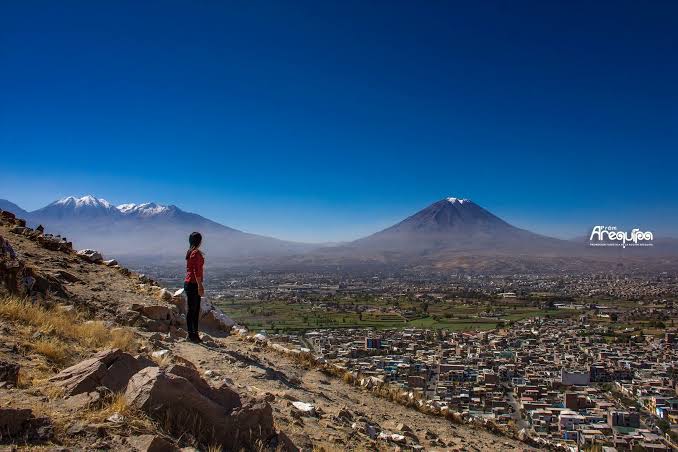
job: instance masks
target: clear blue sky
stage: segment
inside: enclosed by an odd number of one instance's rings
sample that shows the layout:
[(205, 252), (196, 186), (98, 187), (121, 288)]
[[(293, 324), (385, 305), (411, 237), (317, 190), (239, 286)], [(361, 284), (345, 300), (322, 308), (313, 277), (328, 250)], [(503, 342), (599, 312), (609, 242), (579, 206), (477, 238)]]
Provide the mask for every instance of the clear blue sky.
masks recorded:
[(597, 1), (471, 2), (434, 1), (426, 2), (265, 2), (250, 1), (4, 2), (0, 7), (0, 195), (32, 210), (64, 195), (94, 194), (115, 203), (152, 201), (174, 204), (243, 230), (291, 239), (315, 241), (352, 239), (382, 228), (445, 196), (468, 197), (516, 225), (556, 236), (578, 236), (595, 223), (637, 226), (678, 236), (678, 2)]

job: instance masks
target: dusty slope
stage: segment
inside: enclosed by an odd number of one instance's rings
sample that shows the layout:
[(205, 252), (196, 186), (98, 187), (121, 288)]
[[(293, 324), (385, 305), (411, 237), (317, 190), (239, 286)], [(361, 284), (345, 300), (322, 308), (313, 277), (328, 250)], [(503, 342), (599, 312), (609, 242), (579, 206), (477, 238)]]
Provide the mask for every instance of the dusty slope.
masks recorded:
[[(377, 397), (313, 370), (307, 370), (284, 356), (236, 337), (208, 339), (208, 346), (191, 344), (173, 335), (148, 332), (138, 328), (139, 339), (148, 351), (167, 349), (175, 361), (186, 360), (191, 362), (202, 372), (207, 372), (212, 384), (225, 380), (231, 383), (242, 393), (267, 397), (273, 408), (276, 428), (287, 433), (297, 446), (306, 450), (393, 450), (395, 443), (370, 439), (368, 435), (361, 434), (352, 425), (376, 424), (382, 429), (396, 432), (397, 424), (402, 423), (412, 428), (414, 437), (407, 440), (409, 444), (418, 443), (426, 450), (458, 449), (471, 450), (523, 450), (525, 444), (468, 426), (455, 425), (444, 419), (423, 414)], [(94, 318), (120, 323), (133, 304), (152, 306), (159, 303), (151, 290), (134, 275), (130, 277), (104, 265), (84, 262), (72, 254), (47, 250), (25, 237), (10, 233), (8, 226), (0, 226), (0, 235), (8, 238), (24, 262), (44, 275), (59, 279), (66, 291), (65, 297), (56, 301), (92, 314)], [(125, 449), (130, 434), (155, 433), (146, 430), (143, 423), (124, 429), (90, 420), (74, 422), (81, 413), (71, 411), (57, 398), (49, 397), (49, 387), (26, 383), (19, 389), (0, 389), (1, 399), (6, 406), (28, 404), (38, 408), (37, 412), (51, 413), (63, 419), (56, 422), (56, 444), (88, 448), (101, 446), (116, 449)], [(27, 327), (4, 320), (0, 329), (0, 360), (14, 360), (27, 369), (38, 369), (45, 377), (64, 367), (27, 352), (26, 341)], [(321, 413), (316, 417), (299, 417), (291, 406), (292, 399), (313, 403)], [(343, 408), (350, 415), (351, 421), (335, 419)], [(88, 433), (81, 437), (70, 434), (76, 429)], [(83, 349), (80, 354), (86, 355), (89, 350)]]

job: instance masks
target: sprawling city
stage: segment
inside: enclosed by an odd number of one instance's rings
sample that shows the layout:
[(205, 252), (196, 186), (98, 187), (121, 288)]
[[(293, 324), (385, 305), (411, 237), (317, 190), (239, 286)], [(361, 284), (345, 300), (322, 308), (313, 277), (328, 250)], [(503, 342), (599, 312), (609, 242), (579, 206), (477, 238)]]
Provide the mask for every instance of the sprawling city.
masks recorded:
[[(656, 275), (585, 274), (571, 275), (446, 275), (433, 279), (411, 274), (339, 277), (335, 274), (263, 273), (214, 273), (210, 277), (210, 295), (226, 313), (246, 327), (289, 349), (310, 353), (363, 379), (365, 385), (394, 384), (424, 401), (427, 406), (473, 418), (491, 419), (531, 437), (579, 450), (641, 450), (659, 451), (675, 449), (678, 435), (678, 275), (663, 273)], [(163, 275), (161, 269), (147, 269)]]

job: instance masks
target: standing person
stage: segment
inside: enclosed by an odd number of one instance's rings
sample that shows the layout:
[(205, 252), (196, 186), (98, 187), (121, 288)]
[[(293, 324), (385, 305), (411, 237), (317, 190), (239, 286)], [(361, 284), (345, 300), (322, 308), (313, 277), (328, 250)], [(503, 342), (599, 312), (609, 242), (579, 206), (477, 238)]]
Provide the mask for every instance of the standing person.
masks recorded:
[(198, 332), (198, 323), (200, 312), (200, 307), (201, 297), (204, 296), (203, 277), (204, 256), (199, 249), (202, 242), (202, 235), (198, 232), (192, 232), (189, 237), (189, 248), (186, 254), (187, 267), (187, 272), (184, 284), (184, 288), (187, 298), (187, 321), (188, 337), (189, 341), (197, 343), (201, 342)]

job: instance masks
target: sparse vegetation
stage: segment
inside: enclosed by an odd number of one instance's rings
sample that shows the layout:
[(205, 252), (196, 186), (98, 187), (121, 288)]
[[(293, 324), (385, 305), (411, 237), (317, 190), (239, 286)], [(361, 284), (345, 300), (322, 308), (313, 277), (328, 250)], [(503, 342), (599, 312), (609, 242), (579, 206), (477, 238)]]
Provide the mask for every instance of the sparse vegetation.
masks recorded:
[(58, 365), (63, 365), (65, 362), (68, 356), (66, 351), (68, 346), (65, 342), (57, 338), (51, 338), (47, 339), (39, 339), (31, 345), (35, 352), (43, 356), (52, 362)]
[(68, 364), (71, 349), (70, 344), (74, 343), (85, 349), (99, 349), (107, 347), (113, 347), (128, 351), (133, 351), (137, 349), (137, 343), (132, 331), (122, 328), (111, 328), (101, 321), (89, 320), (83, 315), (71, 309), (65, 309), (59, 306), (44, 306), (27, 300), (9, 296), (0, 296), (0, 318), (30, 326), (41, 337), (30, 345), (34, 350), (56, 364)]

